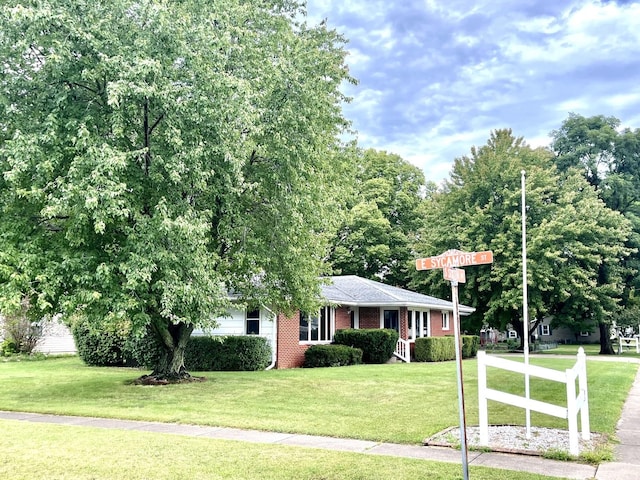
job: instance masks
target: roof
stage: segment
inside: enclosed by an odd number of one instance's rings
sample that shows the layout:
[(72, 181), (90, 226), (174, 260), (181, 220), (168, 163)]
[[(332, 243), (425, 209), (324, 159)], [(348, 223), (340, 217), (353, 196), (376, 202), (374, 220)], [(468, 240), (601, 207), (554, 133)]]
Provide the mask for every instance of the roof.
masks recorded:
[[(352, 275), (327, 277), (329, 283), (321, 285), (322, 294), (329, 302), (341, 305), (354, 306), (392, 306), (436, 309), (453, 311), (453, 306), (452, 302), (400, 288)], [(470, 314), (476, 310), (472, 307), (459, 305), (460, 314)]]

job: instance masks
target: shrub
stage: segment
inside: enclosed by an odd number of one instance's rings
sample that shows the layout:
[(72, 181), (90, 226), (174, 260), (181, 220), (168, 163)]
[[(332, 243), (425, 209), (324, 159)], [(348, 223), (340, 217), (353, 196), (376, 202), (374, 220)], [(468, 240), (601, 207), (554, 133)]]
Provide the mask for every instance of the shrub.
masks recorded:
[(474, 358), (476, 355), (479, 347), (480, 337), (475, 335), (461, 335), (462, 345), (462, 358)]
[(399, 336), (397, 331), (390, 329), (345, 329), (336, 331), (334, 337), (334, 343), (361, 349), (363, 352), (363, 363), (386, 363), (391, 357), (396, 347)]
[(0, 345), (0, 356), (7, 356), (7, 357), (15, 354), (18, 353), (17, 345), (16, 344), (14, 340), (10, 339), (5, 339)]
[(121, 366), (125, 364), (125, 356), (124, 347), (127, 337), (127, 331), (115, 325), (103, 325), (97, 326), (85, 318), (79, 318), (72, 325), (72, 331), (79, 357), (88, 365), (95, 366)]
[(1, 323), (4, 334), (5, 340), (11, 340), (13, 345), (13, 351), (7, 351), (7, 356), (18, 353), (30, 355), (42, 338), (42, 329), (38, 323), (31, 321), (28, 316), (28, 312), (30, 307), (28, 298), (24, 298), (17, 310), (5, 315), (4, 319)]
[(271, 350), (266, 338), (257, 336), (236, 336), (218, 337), (198, 336), (190, 339), (185, 352), (185, 366), (186, 370), (205, 371), (250, 371), (261, 370), (267, 367), (271, 361)]
[(455, 341), (454, 337), (423, 337), (416, 339), (414, 352), (415, 360), (419, 362), (435, 362), (451, 360), (455, 359)]
[(147, 369), (151, 369), (155, 368), (162, 354), (163, 347), (160, 341), (148, 326), (145, 334), (142, 336), (129, 335), (125, 341), (123, 348), (124, 361), (127, 366), (138, 367), (142, 367)]
[(354, 365), (362, 363), (362, 359), (363, 353), (361, 349), (347, 346), (345, 345), (332, 344), (328, 345), (311, 345), (305, 352), (305, 359), (304, 366), (309, 368), (318, 367), (336, 367), (341, 366)]
[(224, 339), (225, 355), (225, 366), (224, 370), (235, 371), (255, 371), (265, 369), (271, 362), (271, 349), (265, 337), (251, 335), (249, 336), (229, 336)]

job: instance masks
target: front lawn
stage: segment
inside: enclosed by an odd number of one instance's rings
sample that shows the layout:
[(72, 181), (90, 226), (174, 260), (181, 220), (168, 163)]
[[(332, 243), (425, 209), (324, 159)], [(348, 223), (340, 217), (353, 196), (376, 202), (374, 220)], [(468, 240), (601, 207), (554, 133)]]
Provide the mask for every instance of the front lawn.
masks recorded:
[[(0, 420), (0, 477), (15, 480), (45, 479), (50, 480), (81, 480), (108, 479), (113, 480), (172, 479), (297, 480), (409, 480), (420, 478), (435, 480), (447, 480), (461, 478), (461, 465), (429, 461), (266, 444), (259, 444), (177, 436), (165, 434), (53, 425)], [(541, 480), (552, 478), (539, 475), (475, 466), (470, 466), (470, 477), (476, 480)]]
[[(213, 425), (364, 439), (400, 443), (419, 443), (425, 438), (447, 427), (458, 424), (455, 362), (373, 365), (320, 369), (299, 369), (252, 372), (195, 372), (207, 376), (208, 382), (157, 387), (131, 385), (131, 381), (140, 375), (141, 371), (123, 368), (105, 368), (87, 367), (77, 358), (60, 358), (37, 362), (0, 362), (0, 377), (3, 385), (0, 391), (0, 410), (8, 410)], [(613, 433), (623, 405), (637, 369), (637, 364), (588, 361), (588, 373), (592, 432)], [(477, 368), (475, 360), (465, 360), (464, 365), (465, 392), (468, 425), (477, 424)], [(532, 398), (566, 405), (565, 394), (561, 384), (531, 379)], [(489, 421), (498, 424), (524, 424), (523, 410), (490, 402)], [(489, 385), (516, 393), (524, 391), (522, 376), (515, 374), (489, 369)], [(532, 363), (555, 369), (569, 368), (574, 360), (534, 356)], [(567, 429), (566, 421), (532, 413), (532, 425)]]

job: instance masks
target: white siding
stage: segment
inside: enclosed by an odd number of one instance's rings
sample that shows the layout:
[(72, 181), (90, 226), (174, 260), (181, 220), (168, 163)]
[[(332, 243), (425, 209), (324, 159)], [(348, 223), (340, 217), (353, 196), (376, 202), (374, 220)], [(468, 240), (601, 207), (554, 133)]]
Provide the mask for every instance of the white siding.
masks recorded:
[[(228, 316), (221, 317), (216, 319), (218, 323), (218, 327), (214, 329), (197, 329), (191, 334), (194, 336), (217, 335), (246, 335), (246, 314), (244, 309), (233, 309), (228, 312)], [(275, 320), (272, 314), (265, 309), (260, 309), (260, 336), (265, 337), (269, 343), (273, 352), (275, 345), (274, 346), (275, 337)]]

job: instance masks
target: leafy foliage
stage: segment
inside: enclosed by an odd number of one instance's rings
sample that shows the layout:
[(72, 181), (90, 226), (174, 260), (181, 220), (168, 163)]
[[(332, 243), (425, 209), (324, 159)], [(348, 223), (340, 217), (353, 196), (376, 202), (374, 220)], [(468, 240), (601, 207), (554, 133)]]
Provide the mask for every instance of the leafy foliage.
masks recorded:
[(353, 153), (355, 168), (352, 176), (353, 190), (347, 217), (334, 239), (330, 259), (335, 272), (341, 274), (350, 274), (385, 282), (394, 285), (406, 286), (409, 264), (413, 254), (411, 246), (420, 223), (419, 208), (425, 188), (425, 180), (422, 171), (396, 155), (370, 149)]
[(456, 358), (455, 347), (455, 339), (452, 337), (422, 337), (416, 339), (414, 354), (416, 362), (439, 362), (452, 360)]
[(343, 329), (335, 332), (334, 339), (334, 343), (341, 345), (345, 345), (360, 349), (364, 352), (362, 359), (364, 363), (385, 363), (391, 358), (395, 349), (399, 336), (397, 331), (390, 329)]
[[(626, 239), (626, 245), (630, 250), (630, 255), (620, 259), (624, 277), (620, 307), (626, 310), (631, 310), (629, 314), (610, 309), (612, 315), (598, 320), (601, 342), (601, 353), (613, 353), (613, 349), (609, 341), (608, 326), (611, 320), (631, 316), (640, 305), (637, 292), (640, 285), (640, 130), (620, 129), (620, 120), (614, 117), (597, 116), (589, 117), (572, 114), (563, 123), (561, 128), (552, 132), (553, 139), (552, 148), (556, 155), (555, 162), (560, 170), (578, 169), (604, 202), (611, 208), (623, 214), (632, 226), (632, 232)], [(606, 278), (609, 273), (605, 265), (602, 270), (602, 276)]]
[[(467, 281), (460, 290), (460, 302), (476, 307), (476, 312), (466, 319), (464, 329), (477, 332), (484, 323), (503, 330), (510, 324), (522, 335), (521, 170), (526, 170), (528, 288), (531, 331), (537, 327), (537, 321), (552, 314), (558, 323), (587, 322), (593, 324), (615, 309), (622, 293), (623, 270), (619, 262), (631, 253), (625, 242), (630, 233), (630, 224), (622, 215), (607, 208), (596, 193), (576, 170), (570, 169), (563, 173), (557, 171), (549, 150), (531, 148), (520, 138), (515, 138), (510, 130), (499, 130), (492, 133), (487, 145), (471, 149), (471, 156), (456, 159), (451, 177), (443, 190), (435, 194), (425, 208), (426, 222), (416, 249), (424, 255), (437, 255), (449, 249), (458, 249), (466, 251), (493, 250), (494, 264), (466, 269)], [(412, 283), (416, 289), (446, 292), (446, 288), (439, 272), (419, 272)]]
[(343, 39), (324, 25), (310, 26), (303, 21), (303, 4), (296, 1), (245, 2), (228, 0), (213, 3), (116, 0), (109, 2), (70, 2), (39, 3), (5, 2), (0, 13), (0, 54), (3, 58), (0, 91), (0, 304), (11, 305), (26, 295), (31, 299), (33, 315), (64, 313), (67, 320), (79, 314), (97, 325), (131, 324), (137, 333), (150, 326), (163, 346), (163, 357), (156, 367), (157, 374), (183, 374), (183, 350), (194, 327), (212, 325), (214, 317), (228, 307), (227, 291), (234, 291), (256, 304), (267, 303), (279, 309), (317, 308), (318, 276), (323, 273), (328, 237), (338, 226), (344, 164), (338, 138), (348, 127), (340, 108), (346, 100), (339, 88), (343, 81), (351, 81), (344, 63)]
[(265, 338), (257, 336), (228, 336), (226, 337), (193, 337), (185, 353), (185, 364), (188, 369), (200, 371), (249, 371), (264, 370), (269, 364), (271, 360), (271, 350)]
[(328, 345), (311, 345), (305, 352), (305, 357), (304, 366), (309, 368), (322, 367), (333, 367), (355, 365), (362, 363), (363, 353), (361, 349), (337, 344), (330, 344)]

